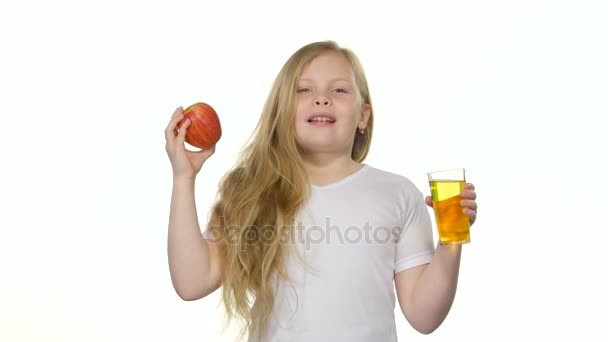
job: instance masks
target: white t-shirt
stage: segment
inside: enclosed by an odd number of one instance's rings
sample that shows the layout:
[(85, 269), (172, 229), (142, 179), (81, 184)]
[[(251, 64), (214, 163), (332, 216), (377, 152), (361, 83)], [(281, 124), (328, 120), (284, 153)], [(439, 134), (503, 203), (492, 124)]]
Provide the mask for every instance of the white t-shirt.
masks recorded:
[[(298, 341), (333, 342), (380, 342), (397, 341), (395, 322), (395, 293), (393, 281), (395, 273), (429, 262), (435, 250), (430, 216), (421, 191), (406, 177), (378, 169), (365, 164), (361, 169), (337, 182), (323, 186), (312, 186), (311, 195), (295, 222), (295, 238), (292, 245), (302, 258), (293, 253), (287, 260), (287, 269), (292, 281), (276, 283), (277, 291), (269, 329), (268, 342)], [(305, 260), (308, 269), (300, 262)]]

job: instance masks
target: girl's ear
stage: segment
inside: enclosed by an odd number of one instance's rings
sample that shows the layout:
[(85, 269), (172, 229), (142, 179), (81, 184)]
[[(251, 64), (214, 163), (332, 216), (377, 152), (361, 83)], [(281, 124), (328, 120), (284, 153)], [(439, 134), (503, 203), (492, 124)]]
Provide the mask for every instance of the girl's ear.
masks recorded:
[(362, 105), (362, 109), (361, 116), (359, 122), (359, 127), (361, 128), (365, 128), (367, 125), (367, 123), (371, 114), (371, 108), (369, 104), (365, 103)]

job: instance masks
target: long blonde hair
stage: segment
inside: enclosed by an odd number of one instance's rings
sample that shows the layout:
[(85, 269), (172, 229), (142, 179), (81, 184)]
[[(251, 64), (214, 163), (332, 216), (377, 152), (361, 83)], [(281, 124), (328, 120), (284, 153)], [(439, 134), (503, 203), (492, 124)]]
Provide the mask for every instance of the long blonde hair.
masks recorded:
[(362, 162), (368, 154), (371, 141), (373, 125), (373, 111), (366, 78), (358, 57), (348, 49), (342, 48), (332, 41), (322, 41), (305, 45), (294, 53), (283, 66), (275, 80), (262, 112), (261, 117), (248, 143), (241, 152), (234, 167), (221, 179), (216, 199), (210, 212), (208, 227), (213, 235), (220, 238), (222, 250), (222, 301), (226, 310), (226, 326), (236, 317), (241, 318), (243, 324), (239, 337), (243, 337), (246, 332), (257, 342), (265, 339), (274, 301), (273, 275), (285, 280), (289, 279), (284, 263), (288, 254), (284, 238), (290, 237), (296, 217), (310, 193), (309, 177), (299, 152), (293, 125), (296, 105), (296, 85), (304, 67), (323, 52), (337, 52), (343, 55), (351, 64), (363, 104), (369, 104), (371, 113), (364, 133), (354, 132), (352, 159), (357, 162)]

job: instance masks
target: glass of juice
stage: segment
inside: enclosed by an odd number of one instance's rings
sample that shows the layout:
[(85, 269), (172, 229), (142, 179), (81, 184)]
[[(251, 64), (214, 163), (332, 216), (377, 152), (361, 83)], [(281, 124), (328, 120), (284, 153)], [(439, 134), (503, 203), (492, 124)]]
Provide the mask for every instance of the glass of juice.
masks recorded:
[(464, 169), (453, 169), (450, 170), (431, 172), (427, 174), (432, 195), (433, 205), (440, 244), (444, 245), (449, 244), (462, 244), (470, 242), (470, 224), (469, 217), (463, 212), (464, 208), (460, 203), (463, 198), (461, 195), (466, 181)]

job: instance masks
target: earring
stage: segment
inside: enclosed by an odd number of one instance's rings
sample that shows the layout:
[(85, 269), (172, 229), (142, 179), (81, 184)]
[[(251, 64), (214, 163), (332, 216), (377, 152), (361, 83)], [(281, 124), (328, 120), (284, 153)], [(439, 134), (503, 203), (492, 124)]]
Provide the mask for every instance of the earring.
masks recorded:
[(364, 134), (364, 129), (360, 129), (360, 133), (363, 134)]

